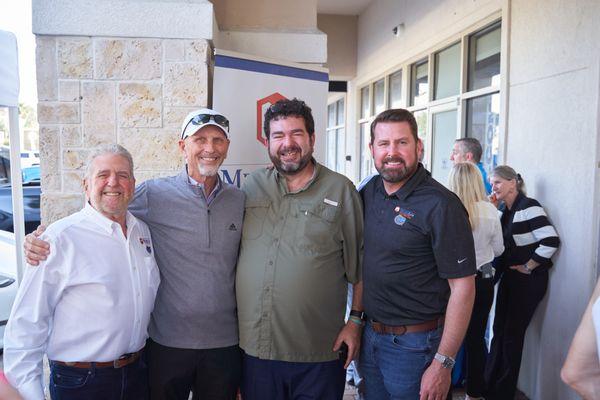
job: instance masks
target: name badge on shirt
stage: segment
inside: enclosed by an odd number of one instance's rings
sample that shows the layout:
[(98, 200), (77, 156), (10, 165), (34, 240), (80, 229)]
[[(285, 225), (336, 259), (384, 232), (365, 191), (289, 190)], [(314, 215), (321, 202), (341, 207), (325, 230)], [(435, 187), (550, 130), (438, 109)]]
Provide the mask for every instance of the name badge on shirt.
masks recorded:
[(151, 242), (149, 238), (144, 238), (140, 237), (139, 240), (141, 245), (144, 246), (145, 246), (146, 251), (148, 254), (152, 254)]
[(394, 223), (400, 226), (402, 226), (406, 221), (407, 220), (411, 219), (414, 217), (414, 213), (398, 206), (394, 208), (394, 211), (399, 214), (394, 217)]

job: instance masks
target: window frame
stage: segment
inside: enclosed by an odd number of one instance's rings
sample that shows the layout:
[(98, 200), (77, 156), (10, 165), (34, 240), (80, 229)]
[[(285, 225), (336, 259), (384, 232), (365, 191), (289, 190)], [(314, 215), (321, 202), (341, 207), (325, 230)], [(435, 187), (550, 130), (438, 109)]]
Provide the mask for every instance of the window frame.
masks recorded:
[[(467, 104), (468, 100), (478, 97), (500, 93), (499, 140), (498, 161), (503, 160), (505, 151), (506, 85), (507, 57), (506, 50), (507, 33), (503, 23), (504, 15), (498, 13), (483, 20), (469, 28), (457, 34), (450, 37), (424, 52), (419, 53), (385, 71), (361, 82), (356, 86), (358, 91), (357, 107), (358, 111), (354, 126), (355, 142), (358, 146), (356, 153), (358, 162), (354, 163), (354, 170), (359, 183), (363, 177), (361, 176), (363, 151), (369, 151), (362, 146), (360, 130), (361, 124), (370, 124), (375, 117), (374, 108), (374, 84), (381, 79), (385, 78), (384, 91), (385, 110), (390, 109), (390, 76), (401, 70), (401, 90), (400, 107), (405, 108), (413, 113), (424, 110), (427, 114), (427, 122), (424, 151), (424, 163), (431, 169), (432, 163), (433, 140), (432, 121), (433, 114), (441, 109), (455, 108), (457, 112), (457, 138), (467, 137)], [(468, 92), (470, 46), (471, 41), (499, 27), (500, 31), (500, 79), (498, 83)], [(435, 91), (438, 77), (436, 73), (436, 54), (457, 44), (460, 44), (460, 77), (459, 94), (435, 100)], [(424, 62), (428, 61), (428, 92), (426, 104), (413, 106), (414, 87), (413, 83), (416, 72), (416, 66)], [(362, 90), (369, 86), (369, 115), (362, 117)]]

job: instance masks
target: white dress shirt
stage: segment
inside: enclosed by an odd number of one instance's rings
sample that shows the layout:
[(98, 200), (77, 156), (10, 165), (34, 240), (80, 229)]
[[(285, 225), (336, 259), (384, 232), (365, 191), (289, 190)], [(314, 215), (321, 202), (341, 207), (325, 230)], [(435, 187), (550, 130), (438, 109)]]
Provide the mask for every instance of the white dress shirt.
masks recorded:
[(124, 354), (138, 351), (143, 347), (148, 336), (147, 329), (160, 279), (148, 226), (127, 212), (127, 238), (123, 233), (120, 225), (108, 219), (87, 204), (84, 209), (49, 226), (42, 238), (50, 243), (50, 256), (37, 267), (28, 266), (17, 295), (5, 333), (4, 367), (7, 378), (26, 400), (44, 400), (43, 390), (42, 365), (43, 354), (47, 353), (49, 359), (66, 362), (98, 362), (115, 360)]
[(502, 254), (504, 248), (502, 230), (498, 212), (494, 205), (486, 201), (478, 201), (476, 205), (478, 213), (478, 218), (475, 229), (473, 231), (474, 244), (476, 256), (476, 265), (478, 269), (485, 264), (490, 262), (496, 257)]

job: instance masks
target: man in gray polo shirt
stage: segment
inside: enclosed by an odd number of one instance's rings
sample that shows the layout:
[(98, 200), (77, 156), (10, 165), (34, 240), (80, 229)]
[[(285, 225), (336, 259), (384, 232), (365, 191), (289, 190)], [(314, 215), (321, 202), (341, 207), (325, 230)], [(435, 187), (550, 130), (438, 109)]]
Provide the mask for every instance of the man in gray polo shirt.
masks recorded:
[[(179, 175), (145, 181), (136, 188), (135, 196), (129, 207), (130, 211), (149, 226), (154, 243), (155, 253), (161, 276), (161, 281), (149, 328), (148, 354), (149, 358), (151, 399), (187, 400), (191, 389), (195, 398), (234, 399), (241, 375), (241, 355), (238, 345), (235, 293), (235, 270), (242, 227), (244, 207), (244, 195), (238, 188), (221, 181), (217, 171), (227, 155), (229, 123), (225, 117), (211, 109), (202, 109), (189, 114), (183, 122), (178, 144), (187, 164)], [(28, 261), (33, 264), (48, 252), (48, 246), (29, 234), (26, 245)]]

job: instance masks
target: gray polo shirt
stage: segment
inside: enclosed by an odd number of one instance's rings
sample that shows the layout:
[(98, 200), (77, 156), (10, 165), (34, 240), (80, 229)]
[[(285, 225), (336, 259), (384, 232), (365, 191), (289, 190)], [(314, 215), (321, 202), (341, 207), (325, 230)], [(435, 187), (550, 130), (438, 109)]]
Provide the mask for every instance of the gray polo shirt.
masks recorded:
[(208, 206), (201, 186), (190, 184), (186, 170), (176, 176), (150, 180), (142, 183), (136, 189), (135, 196), (129, 207), (130, 211), (148, 225), (153, 239), (156, 259), (160, 272), (161, 280), (149, 328), (150, 337), (155, 341), (166, 346), (189, 349), (204, 349), (230, 346), (238, 343), (235, 292), (235, 270), (241, 234), (244, 208), (244, 194), (237, 187), (224, 183)]

